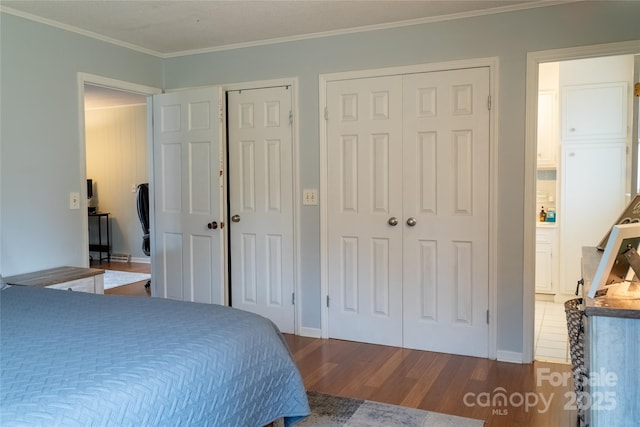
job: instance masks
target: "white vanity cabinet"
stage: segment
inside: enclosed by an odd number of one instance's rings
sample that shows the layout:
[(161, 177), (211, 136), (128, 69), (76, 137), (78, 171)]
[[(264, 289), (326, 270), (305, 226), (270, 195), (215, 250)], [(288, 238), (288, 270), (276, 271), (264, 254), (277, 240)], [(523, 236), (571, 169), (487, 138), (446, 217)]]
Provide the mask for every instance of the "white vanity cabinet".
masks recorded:
[(612, 82), (606, 83), (575, 85), (570, 85), (562, 88), (562, 141), (608, 140), (625, 139), (627, 135), (628, 89), (628, 82)]
[(554, 223), (548, 224), (542, 223), (536, 227), (536, 254), (535, 285), (536, 293), (540, 293), (555, 294), (557, 290), (556, 288), (558, 273), (557, 238), (557, 229)]
[(537, 139), (537, 168), (556, 168), (557, 164), (558, 141), (557, 108), (557, 92), (553, 91), (540, 91), (538, 97), (538, 116)]

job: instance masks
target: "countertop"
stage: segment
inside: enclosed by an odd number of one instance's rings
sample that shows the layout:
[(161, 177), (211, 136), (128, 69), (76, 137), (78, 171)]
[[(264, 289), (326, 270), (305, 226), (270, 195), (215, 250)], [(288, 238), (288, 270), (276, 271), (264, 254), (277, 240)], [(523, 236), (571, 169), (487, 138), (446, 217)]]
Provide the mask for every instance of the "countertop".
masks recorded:
[(4, 278), (5, 282), (11, 285), (36, 286), (44, 287), (56, 284), (98, 275), (104, 273), (104, 269), (74, 267), (64, 266), (35, 272), (18, 275)]

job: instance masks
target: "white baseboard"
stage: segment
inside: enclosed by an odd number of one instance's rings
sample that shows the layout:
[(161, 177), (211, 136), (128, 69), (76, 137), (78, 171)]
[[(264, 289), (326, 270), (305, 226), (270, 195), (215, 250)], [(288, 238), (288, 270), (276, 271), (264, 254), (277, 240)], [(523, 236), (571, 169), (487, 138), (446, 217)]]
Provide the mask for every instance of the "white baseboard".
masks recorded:
[(131, 258), (130, 262), (141, 263), (150, 264), (150, 258), (148, 257), (131, 257)]
[(523, 362), (523, 356), (521, 352), (514, 352), (508, 351), (498, 350), (496, 355), (498, 361), (503, 362), (515, 363), (522, 364)]
[(298, 335), (306, 337), (315, 338), (321, 338), (322, 335), (321, 330), (322, 329), (316, 328), (300, 327), (298, 331)]

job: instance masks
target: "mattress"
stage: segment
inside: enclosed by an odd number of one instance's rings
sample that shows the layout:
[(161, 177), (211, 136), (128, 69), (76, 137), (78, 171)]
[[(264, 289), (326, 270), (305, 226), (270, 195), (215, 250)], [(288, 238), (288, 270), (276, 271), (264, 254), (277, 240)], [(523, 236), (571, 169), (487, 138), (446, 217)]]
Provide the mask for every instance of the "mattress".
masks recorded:
[(14, 286), (0, 291), (0, 424), (4, 426), (249, 426), (262, 426), (282, 417), (286, 426), (309, 414), (306, 393), (299, 373), (277, 328), (266, 318), (228, 307), (151, 298), (102, 295), (38, 288)]

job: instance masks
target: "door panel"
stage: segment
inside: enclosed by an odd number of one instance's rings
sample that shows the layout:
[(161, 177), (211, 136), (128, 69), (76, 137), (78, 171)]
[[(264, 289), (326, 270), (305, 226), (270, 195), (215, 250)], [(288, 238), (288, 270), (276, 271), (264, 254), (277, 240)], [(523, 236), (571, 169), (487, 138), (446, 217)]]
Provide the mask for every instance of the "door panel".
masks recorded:
[(405, 225), (403, 237), (404, 268), (403, 273), (404, 297), (404, 347), (486, 357), (488, 353), (488, 326), (486, 320), (488, 296), (489, 114), (487, 103), (489, 92), (489, 72), (486, 68), (416, 74), (404, 77), (404, 182), (403, 213), (405, 218), (414, 217), (417, 225), (410, 227)]
[(155, 259), (158, 274), (154, 278), (156, 291), (159, 297), (198, 302), (225, 304), (225, 295), (223, 285), (223, 254), (220, 228), (209, 228), (208, 224), (214, 221), (219, 224), (222, 218), (221, 205), (221, 196), (218, 167), (220, 149), (217, 113), (219, 104), (219, 88), (208, 88), (158, 95), (154, 96), (154, 166), (155, 230), (152, 230), (156, 246)]
[(293, 136), (290, 118), (292, 107), (291, 90), (287, 87), (228, 91), (229, 145), (229, 179), (230, 215), (237, 215), (238, 222), (230, 222), (230, 242), (232, 303), (234, 307), (262, 315), (270, 319), (284, 332), (294, 333), (294, 308), (293, 301), (294, 283), (293, 216)]
[(327, 83), (327, 107), (329, 112), (327, 136), (328, 162), (328, 227), (329, 337), (486, 357), (488, 353), (488, 327), (486, 320), (488, 299), (489, 112), (487, 106), (489, 91), (489, 68), (479, 68), (396, 76), (336, 81)]
[(329, 294), (331, 299), (329, 309), (329, 333), (330, 337), (398, 346), (402, 346), (402, 227), (389, 225), (390, 216), (401, 217), (402, 201), (402, 81), (400, 76), (331, 82), (327, 86), (327, 97), (330, 114), (328, 133), (328, 222)]

